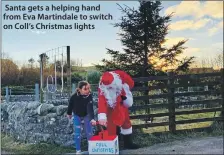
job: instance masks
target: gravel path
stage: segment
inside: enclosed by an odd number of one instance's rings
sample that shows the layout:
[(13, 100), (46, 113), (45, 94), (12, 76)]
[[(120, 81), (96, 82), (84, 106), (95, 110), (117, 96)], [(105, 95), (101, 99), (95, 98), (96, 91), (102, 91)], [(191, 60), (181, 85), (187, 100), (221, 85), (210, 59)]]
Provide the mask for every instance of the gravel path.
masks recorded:
[(223, 154), (223, 138), (222, 136), (220, 137), (209, 137), (205, 138), (189, 139), (185, 139), (181, 141), (176, 141), (168, 143), (155, 144), (155, 145), (149, 147), (143, 148), (136, 150), (124, 150), (119, 153), (122, 154)]

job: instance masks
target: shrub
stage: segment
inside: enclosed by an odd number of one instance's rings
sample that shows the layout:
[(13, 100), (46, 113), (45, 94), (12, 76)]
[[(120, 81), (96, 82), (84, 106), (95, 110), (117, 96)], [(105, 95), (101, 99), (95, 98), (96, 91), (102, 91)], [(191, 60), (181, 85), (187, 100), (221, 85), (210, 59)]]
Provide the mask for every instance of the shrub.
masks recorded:
[(89, 71), (87, 74), (87, 81), (91, 84), (98, 84), (100, 80), (101, 74), (100, 72), (96, 71)]

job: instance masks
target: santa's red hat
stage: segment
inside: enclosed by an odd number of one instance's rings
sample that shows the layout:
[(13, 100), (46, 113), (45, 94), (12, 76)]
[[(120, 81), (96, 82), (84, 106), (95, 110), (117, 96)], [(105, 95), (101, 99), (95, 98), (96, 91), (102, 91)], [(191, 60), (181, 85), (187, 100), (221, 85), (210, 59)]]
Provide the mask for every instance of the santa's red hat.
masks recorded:
[(99, 83), (107, 86), (112, 84), (114, 80), (114, 78), (113, 74), (110, 73), (110, 72), (106, 72), (102, 75), (101, 82), (102, 83)]

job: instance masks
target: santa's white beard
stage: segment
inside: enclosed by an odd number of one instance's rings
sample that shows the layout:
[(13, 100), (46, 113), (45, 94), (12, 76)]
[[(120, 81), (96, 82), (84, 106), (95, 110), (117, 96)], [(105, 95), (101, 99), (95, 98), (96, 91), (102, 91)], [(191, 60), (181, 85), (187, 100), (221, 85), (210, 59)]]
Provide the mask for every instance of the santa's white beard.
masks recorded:
[(108, 105), (112, 108), (114, 108), (116, 104), (117, 100), (117, 97), (121, 94), (122, 88), (122, 82), (118, 75), (114, 73), (112, 73), (115, 78), (114, 79), (113, 83), (110, 85), (100, 85), (100, 87), (99, 87), (101, 91), (101, 92), (104, 96), (106, 99)]
[(116, 104), (117, 96), (118, 96), (116, 92), (117, 91), (113, 89), (109, 90), (105, 89), (104, 91), (104, 95), (107, 101), (107, 104), (111, 107), (113, 108)]

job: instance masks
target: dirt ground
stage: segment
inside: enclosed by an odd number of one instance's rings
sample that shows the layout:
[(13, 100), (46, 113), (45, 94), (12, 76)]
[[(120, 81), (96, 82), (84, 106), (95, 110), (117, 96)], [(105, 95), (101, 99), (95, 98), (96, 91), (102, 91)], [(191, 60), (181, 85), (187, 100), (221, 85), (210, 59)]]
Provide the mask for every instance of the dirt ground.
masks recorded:
[(222, 136), (220, 137), (211, 137), (192, 139), (185, 139), (181, 141), (176, 141), (168, 143), (155, 144), (155, 145), (149, 147), (143, 148), (136, 150), (125, 150), (120, 152), (120, 154), (223, 154), (223, 138)]

